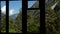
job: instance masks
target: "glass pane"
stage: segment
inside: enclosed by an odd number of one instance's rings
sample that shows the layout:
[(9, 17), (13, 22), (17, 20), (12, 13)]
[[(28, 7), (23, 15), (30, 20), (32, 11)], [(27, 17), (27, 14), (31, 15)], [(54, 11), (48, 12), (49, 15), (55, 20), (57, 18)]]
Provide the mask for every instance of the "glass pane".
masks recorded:
[(9, 32), (16, 33), (22, 33), (21, 29), (22, 31), (22, 13), (21, 15), (22, 11), (22, 1), (9, 1)]
[(1, 32), (6, 32), (6, 1), (1, 1)]
[(28, 1), (28, 8), (39, 8), (39, 1)]
[(40, 10), (27, 10), (27, 32), (30, 33), (39, 33), (40, 31)]
[[(47, 2), (46, 5), (46, 9), (44, 10), (46, 10), (45, 14), (45, 18), (47, 19), (45, 19), (46, 27), (46, 34), (60, 34), (60, 1), (59, 0), (51, 1), (53, 0), (49, 1), (45, 1)], [(59, 1), (59, 2), (58, 3), (58, 1)]]

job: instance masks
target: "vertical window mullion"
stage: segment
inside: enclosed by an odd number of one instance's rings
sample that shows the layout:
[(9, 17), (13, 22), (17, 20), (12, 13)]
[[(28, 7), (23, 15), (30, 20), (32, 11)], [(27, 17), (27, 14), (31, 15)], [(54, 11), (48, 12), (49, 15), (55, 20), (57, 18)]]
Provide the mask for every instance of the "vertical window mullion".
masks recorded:
[(40, 4), (39, 8), (40, 6), (40, 34), (45, 34), (46, 33), (45, 30), (45, 0), (41, 0), (38, 2), (40, 2), (39, 6)]
[(9, 1), (6, 1), (6, 33), (9, 33)]
[(27, 0), (22, 0), (22, 31), (23, 33), (27, 33)]

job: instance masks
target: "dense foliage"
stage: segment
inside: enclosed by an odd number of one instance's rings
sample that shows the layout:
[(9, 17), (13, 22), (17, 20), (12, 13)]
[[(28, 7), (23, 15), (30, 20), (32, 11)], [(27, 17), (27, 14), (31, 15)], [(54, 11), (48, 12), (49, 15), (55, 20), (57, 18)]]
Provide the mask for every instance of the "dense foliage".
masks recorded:
[(46, 20), (45, 18), (46, 24), (46, 34), (60, 34), (60, 1), (55, 8), (54, 10), (53, 10), (49, 8), (46, 9), (46, 15), (45, 13), (46, 18), (45, 16)]
[(2, 14), (1, 17), (2, 17), (1, 20), (1, 32), (6, 32), (6, 15)]
[(27, 30), (28, 32), (39, 33), (40, 31), (39, 32), (40, 24), (40, 10), (28, 10), (27, 13)]

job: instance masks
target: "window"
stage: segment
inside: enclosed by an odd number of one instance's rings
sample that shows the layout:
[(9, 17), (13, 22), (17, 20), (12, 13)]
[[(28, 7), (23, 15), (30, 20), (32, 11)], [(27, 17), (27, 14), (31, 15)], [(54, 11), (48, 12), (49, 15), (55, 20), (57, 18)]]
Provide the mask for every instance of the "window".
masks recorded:
[(28, 8), (39, 8), (39, 1), (28, 1)]
[(9, 1), (9, 32), (12, 33), (22, 33), (22, 9), (21, 11), (22, 7), (22, 1)]
[(40, 29), (40, 10), (27, 10), (27, 32), (32, 33), (39, 33), (40, 31), (39, 27)]
[(6, 1), (1, 1), (1, 32), (6, 32)]
[[(6, 1), (6, 19), (5, 20), (6, 20), (6, 27), (5, 28), (6, 28), (6, 32), (5, 33), (42, 33), (42, 32), (40, 32), (41, 29), (41, 31), (44, 30), (43, 26), (42, 26), (43, 24), (41, 23), (42, 21), (44, 22), (42, 18), (40, 22), (40, 17), (42, 17), (42, 15), (40, 14), (40, 11), (41, 11), (42, 14), (42, 11), (40, 10), (40, 6), (39, 6), (40, 4), (39, 4), (40, 1), (37, 0), (28, 0), (28, 1), (24, 0), (23, 1), (22, 0), (9, 0), (9, 1)], [(32, 4), (31, 2), (33, 2)], [(42, 24), (42, 25), (39, 24)], [(7, 18), (9, 18), (7, 19)], [(31, 6), (30, 5), (31, 5)], [(44, 14), (43, 14), (44, 15)], [(40, 16), (41, 15), (41, 16)], [(45, 25), (44, 25), (45, 26)], [(40, 27), (41, 26), (41, 27)], [(42, 27), (42, 28), (41, 28)], [(44, 31), (43, 32), (44, 32)]]
[(30, 33), (40, 33), (40, 10), (39, 5), (39, 1), (33, 0), (34, 1), (30, 0), (28, 1), (28, 5), (27, 16), (27, 32)]

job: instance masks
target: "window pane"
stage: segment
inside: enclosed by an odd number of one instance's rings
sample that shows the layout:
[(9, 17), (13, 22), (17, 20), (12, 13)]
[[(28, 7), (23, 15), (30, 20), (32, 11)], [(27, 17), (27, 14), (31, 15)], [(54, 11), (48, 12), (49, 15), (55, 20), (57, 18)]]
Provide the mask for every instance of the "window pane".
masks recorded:
[(6, 1), (1, 1), (1, 32), (6, 32)]
[(22, 9), (21, 11), (22, 5), (22, 1), (9, 1), (9, 32), (16, 33), (22, 33), (21, 29), (22, 31)]
[(27, 10), (27, 32), (30, 33), (39, 33), (40, 31), (40, 10)]
[(39, 8), (39, 1), (28, 1), (28, 8)]

